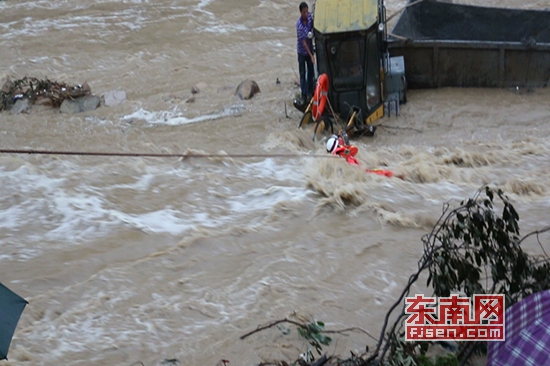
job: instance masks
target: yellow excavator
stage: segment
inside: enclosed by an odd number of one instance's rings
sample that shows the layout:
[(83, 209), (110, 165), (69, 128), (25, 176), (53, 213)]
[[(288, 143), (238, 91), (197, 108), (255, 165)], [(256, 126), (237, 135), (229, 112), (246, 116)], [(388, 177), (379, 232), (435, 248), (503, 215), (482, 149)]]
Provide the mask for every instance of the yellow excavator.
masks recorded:
[(314, 21), (313, 42), (318, 76), (316, 88), (323, 88), (326, 96), (323, 102), (316, 97), (301, 105), (296, 99), (293, 105), (304, 113), (299, 124), (299, 129), (308, 124), (314, 124), (313, 139), (319, 133), (330, 129), (333, 134), (335, 125), (340, 126), (349, 134), (373, 136), (375, 132), (377, 119), (391, 115), (392, 109), (398, 116), (400, 103), (406, 103), (406, 85), (404, 60), (402, 56), (390, 57), (388, 50), (386, 18), (386, 11), (382, 0), (317, 0), (312, 7)]

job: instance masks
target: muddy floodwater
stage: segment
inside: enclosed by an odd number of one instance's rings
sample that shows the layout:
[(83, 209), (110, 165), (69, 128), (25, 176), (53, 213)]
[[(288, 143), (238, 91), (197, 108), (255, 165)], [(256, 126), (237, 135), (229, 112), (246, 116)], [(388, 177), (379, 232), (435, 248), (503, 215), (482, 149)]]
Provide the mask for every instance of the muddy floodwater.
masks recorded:
[[(550, 225), (550, 90), (468, 89), (411, 90), (398, 118), (385, 118), (373, 138), (352, 138), (364, 167), (389, 169), (404, 176), (404, 180), (367, 174), (341, 160), (313, 156), (326, 154), (322, 142), (313, 142), (309, 131), (297, 130), (300, 113), (292, 107), (297, 71), (295, 28), (299, 2), (284, 0), (70, 0), (0, 0), (0, 78), (18, 79), (26, 75), (77, 84), (87, 82), (96, 96), (114, 89), (127, 93), (126, 103), (71, 116), (47, 107), (34, 107), (29, 114), (0, 113), (0, 148), (139, 153), (284, 154), (288, 157), (220, 158), (200, 159), (0, 154), (0, 281), (30, 301), (19, 322), (5, 365), (129, 365), (140, 360), (145, 366), (160, 365), (166, 359), (178, 359), (182, 365), (213, 366), (222, 357), (235, 366), (294, 359), (308, 347), (291, 326), (289, 335), (274, 327), (241, 341), (238, 337), (269, 321), (294, 316), (300, 321), (322, 320), (330, 330), (358, 326), (377, 336), (386, 310), (398, 296), (422, 253), (421, 236), (430, 231), (446, 201), (470, 197), (485, 183), (504, 189), (518, 211), (522, 234)], [(375, 343), (365, 334), (336, 337), (326, 351), (347, 356)], [(546, 0), (460, 1), (463, 3), (538, 9), (550, 6)], [(247, 78), (256, 80), (262, 92), (244, 102), (233, 95), (237, 84)], [(407, 1), (387, 0), (388, 16), (401, 9)], [(190, 104), (191, 88), (201, 82), (201, 90)], [(536, 252), (538, 247), (528, 243), (526, 250)]]

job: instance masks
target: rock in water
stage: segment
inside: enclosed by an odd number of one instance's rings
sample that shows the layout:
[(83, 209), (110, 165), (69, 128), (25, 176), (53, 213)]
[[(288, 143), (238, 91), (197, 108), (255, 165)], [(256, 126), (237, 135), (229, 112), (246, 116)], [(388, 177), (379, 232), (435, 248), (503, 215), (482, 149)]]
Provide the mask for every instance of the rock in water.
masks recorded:
[(109, 91), (103, 94), (102, 98), (103, 104), (104, 105), (108, 107), (115, 106), (120, 104), (126, 100), (126, 94), (124, 91), (116, 90), (112, 90), (114, 91)]
[(197, 94), (201, 92), (202, 91), (206, 90), (208, 86), (205, 82), (199, 82), (199, 83), (192, 87), (191, 89), (191, 93), (193, 94)]
[(14, 114), (25, 113), (29, 113), (31, 107), (30, 106), (29, 99), (27, 98), (19, 98), (15, 103), (11, 109), (11, 113)]
[(60, 113), (68, 113), (70, 114), (84, 112), (92, 110), (95, 110), (98, 106), (100, 102), (100, 98), (96, 96), (87, 96), (72, 100), (70, 99), (65, 99), (60, 107)]
[(80, 106), (81, 112), (85, 112), (87, 111), (94, 110), (99, 106), (100, 102), (100, 98), (96, 96), (86, 96), (88, 97), (83, 97), (78, 99)]
[(0, 92), (7, 93), (9, 92), (13, 84), (11, 80), (9, 78), (5, 78), (0, 81), (0, 84), (2, 85), (2, 89), (1, 87)]
[(256, 94), (261, 92), (259, 87), (257, 83), (254, 81), (249, 79), (247, 79), (243, 81), (237, 86), (235, 93), (236, 96), (237, 94), (240, 99), (242, 99), (246, 100), (250, 99)]

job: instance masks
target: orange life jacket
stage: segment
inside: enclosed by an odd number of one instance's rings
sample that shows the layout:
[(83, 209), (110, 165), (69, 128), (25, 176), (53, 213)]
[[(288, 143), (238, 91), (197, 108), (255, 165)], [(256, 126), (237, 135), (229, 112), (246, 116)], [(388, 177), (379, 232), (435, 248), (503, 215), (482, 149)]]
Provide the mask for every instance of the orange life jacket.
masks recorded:
[[(358, 152), (358, 148), (353, 145), (344, 145), (343, 141), (340, 137), (338, 140), (338, 146), (333, 152), (333, 154), (337, 155), (346, 159), (347, 162), (352, 165), (359, 165), (359, 161), (354, 157)], [(372, 173), (385, 176), (390, 178), (394, 176), (393, 172), (388, 170), (380, 169), (366, 169), (365, 171), (368, 173)]]
[(334, 150), (333, 154), (337, 155), (341, 157), (345, 158), (348, 163), (354, 165), (359, 165), (359, 163), (355, 156), (358, 152), (358, 148), (356, 146), (350, 145), (346, 146), (342, 144), (341, 145), (339, 140), (339, 146)]

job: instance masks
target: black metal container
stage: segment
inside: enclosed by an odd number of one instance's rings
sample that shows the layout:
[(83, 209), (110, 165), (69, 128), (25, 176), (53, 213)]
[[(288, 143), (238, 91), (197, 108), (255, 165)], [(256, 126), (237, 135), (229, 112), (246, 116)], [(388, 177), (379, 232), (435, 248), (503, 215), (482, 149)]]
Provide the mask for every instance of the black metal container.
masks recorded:
[(550, 11), (495, 8), (472, 6), (425, 0), (417, 3), (411, 2), (403, 12), (389, 35), (389, 51), (391, 56), (404, 56), (407, 82), (409, 88), (467, 87), (547, 87), (550, 80)]

